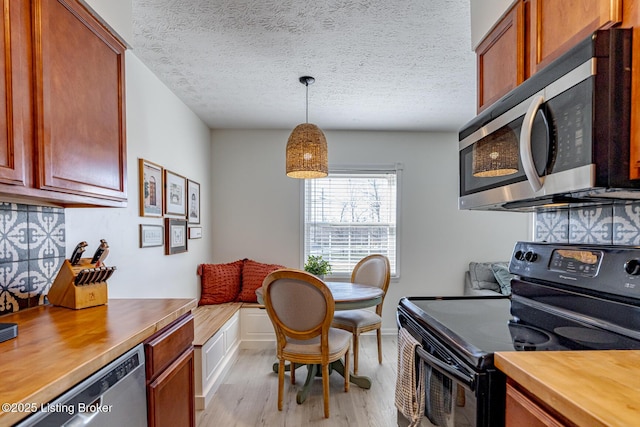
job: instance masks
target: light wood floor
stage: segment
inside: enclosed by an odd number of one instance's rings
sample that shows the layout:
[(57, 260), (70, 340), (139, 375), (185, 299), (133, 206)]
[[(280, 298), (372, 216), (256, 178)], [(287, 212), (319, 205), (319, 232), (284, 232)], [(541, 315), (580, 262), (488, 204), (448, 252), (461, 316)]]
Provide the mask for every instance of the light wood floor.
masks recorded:
[(236, 426), (240, 427), (267, 426), (304, 426), (385, 427), (396, 426), (396, 412), (394, 401), (397, 361), (397, 340), (395, 336), (383, 336), (383, 364), (378, 364), (375, 334), (360, 337), (359, 374), (369, 376), (373, 382), (370, 390), (364, 390), (351, 383), (349, 393), (344, 393), (344, 380), (334, 371), (330, 380), (330, 418), (325, 419), (323, 414), (322, 386), (320, 377), (316, 378), (306, 401), (299, 406), (296, 402), (296, 394), (306, 379), (306, 368), (300, 368), (296, 373), (296, 384), (291, 386), (289, 375), (285, 375), (285, 389), (282, 412), (277, 410), (277, 374), (273, 373), (272, 366), (276, 360), (275, 349), (264, 350), (246, 349), (240, 350), (238, 359), (204, 411), (197, 411), (197, 427)]

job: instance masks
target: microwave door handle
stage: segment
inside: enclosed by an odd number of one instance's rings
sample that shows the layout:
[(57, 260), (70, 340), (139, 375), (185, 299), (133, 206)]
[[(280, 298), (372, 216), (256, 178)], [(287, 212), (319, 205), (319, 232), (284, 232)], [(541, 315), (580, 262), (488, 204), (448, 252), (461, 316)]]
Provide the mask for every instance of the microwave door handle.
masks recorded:
[(538, 175), (533, 158), (531, 143), (532, 130), (536, 114), (544, 102), (543, 96), (539, 95), (533, 99), (525, 115), (521, 129), (520, 136), (520, 152), (521, 160), (525, 174), (534, 192), (538, 191), (542, 188), (543, 184), (542, 178)]

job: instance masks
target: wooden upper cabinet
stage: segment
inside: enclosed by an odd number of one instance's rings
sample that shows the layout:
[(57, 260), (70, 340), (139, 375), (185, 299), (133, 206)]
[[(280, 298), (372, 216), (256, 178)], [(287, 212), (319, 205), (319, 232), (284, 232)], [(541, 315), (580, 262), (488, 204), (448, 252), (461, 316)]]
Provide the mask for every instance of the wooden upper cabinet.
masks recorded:
[[(632, 54), (632, 61), (631, 116), (630, 136), (630, 162), (629, 166), (631, 179), (640, 179), (640, 55)], [(623, 5), (624, 6), (622, 27), (629, 28), (633, 28), (633, 33), (632, 52), (640, 52), (640, 1), (625, 1)]]
[(29, 185), (29, 174), (30, 169), (27, 164), (31, 156), (31, 144), (32, 138), (30, 74), (31, 66), (29, 55), (30, 36), (29, 25), (29, 2), (24, 0), (2, 0), (2, 18), (0, 22), (0, 44), (5, 54), (0, 57), (0, 98), (6, 101), (0, 103), (0, 183), (21, 186)]
[(476, 49), (478, 74), (478, 112), (484, 109), (598, 29), (610, 27), (622, 22), (622, 0), (519, 0), (495, 25)]
[(75, 0), (34, 0), (32, 12), (33, 26), (33, 47), (35, 106), (36, 188), (63, 193), (104, 199), (107, 206), (110, 202), (126, 201), (126, 157), (124, 60), (125, 46), (109, 32)]
[(533, 74), (542, 68), (598, 29), (610, 27), (622, 21), (622, 0), (528, 0), (530, 4), (530, 23), (529, 27), (530, 49), (530, 74)]
[(522, 53), (524, 44), (524, 11), (523, 4), (518, 1), (483, 40), (476, 50), (477, 57), (478, 111), (482, 110), (524, 81), (524, 57)]

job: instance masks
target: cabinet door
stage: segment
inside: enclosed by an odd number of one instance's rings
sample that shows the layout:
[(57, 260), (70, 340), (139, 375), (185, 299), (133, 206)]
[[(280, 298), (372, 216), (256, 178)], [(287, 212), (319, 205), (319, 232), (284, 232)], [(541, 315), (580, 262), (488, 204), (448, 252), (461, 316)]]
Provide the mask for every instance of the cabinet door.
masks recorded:
[(532, 427), (562, 427), (568, 425), (561, 422), (538, 405), (510, 384), (507, 384), (506, 397), (505, 427), (519, 427), (523, 426)]
[(531, 74), (535, 73), (563, 53), (598, 29), (610, 27), (622, 21), (622, 0), (530, 0), (531, 6), (530, 31), (530, 58), (529, 62)]
[(148, 379), (153, 379), (170, 365), (175, 358), (185, 350), (192, 346), (194, 338), (194, 320), (191, 313), (187, 313), (161, 330), (145, 341), (146, 374)]
[(478, 112), (482, 110), (524, 81), (524, 63), (524, 9), (522, 3), (518, 2), (502, 19), (480, 44), (476, 50), (477, 58), (478, 103)]
[(37, 155), (37, 188), (118, 201), (126, 200), (126, 163), (124, 87), (124, 45), (112, 35), (75, 0), (33, 0), (35, 94), (35, 123)]
[(0, 55), (0, 99), (5, 101), (0, 103), (0, 183), (23, 186), (28, 184), (30, 170), (28, 162), (31, 155), (32, 132), (31, 109), (31, 92), (29, 84), (31, 80), (30, 45), (30, 27), (29, 0), (2, 0), (2, 18), (0, 22), (0, 41), (3, 55)]
[(634, 53), (640, 51), (640, 1), (625, 1), (623, 5), (624, 6), (622, 27), (627, 28), (633, 28), (632, 59), (631, 118), (630, 141), (630, 162), (629, 166), (630, 172), (630, 179), (640, 179), (640, 55)]
[(150, 427), (161, 426), (173, 427), (178, 426), (195, 426), (195, 396), (194, 373), (194, 351), (192, 347), (187, 350), (167, 368), (164, 372), (148, 385), (147, 395), (148, 401), (148, 422)]

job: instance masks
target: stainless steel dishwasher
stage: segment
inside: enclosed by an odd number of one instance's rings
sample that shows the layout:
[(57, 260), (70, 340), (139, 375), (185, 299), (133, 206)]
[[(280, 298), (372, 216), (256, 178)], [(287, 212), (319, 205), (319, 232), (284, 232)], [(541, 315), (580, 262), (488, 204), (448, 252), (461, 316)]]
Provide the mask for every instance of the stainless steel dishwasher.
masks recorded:
[(145, 380), (145, 362), (143, 345), (140, 344), (50, 402), (42, 405), (39, 411), (21, 422), (16, 426), (63, 426), (67, 427), (86, 426), (121, 426), (138, 427), (147, 426), (147, 410)]

